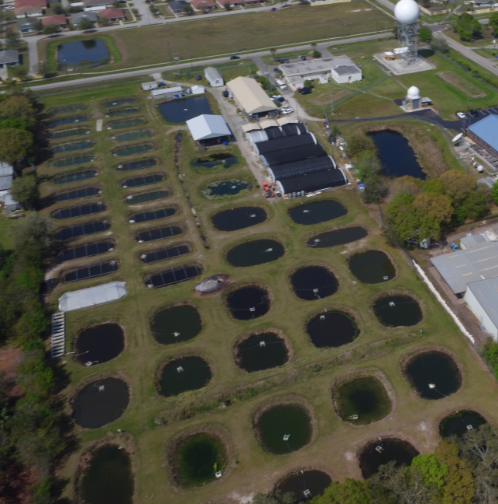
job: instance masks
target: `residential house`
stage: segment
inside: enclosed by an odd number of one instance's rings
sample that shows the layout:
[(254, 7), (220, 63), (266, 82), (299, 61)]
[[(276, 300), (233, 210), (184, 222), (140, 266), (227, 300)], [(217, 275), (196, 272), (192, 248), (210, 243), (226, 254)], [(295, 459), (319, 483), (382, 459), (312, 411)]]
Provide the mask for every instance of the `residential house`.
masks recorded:
[(122, 21), (126, 20), (126, 17), (123, 9), (117, 8), (108, 8), (98, 12), (99, 17), (106, 18), (111, 21), (115, 22), (118, 21)]

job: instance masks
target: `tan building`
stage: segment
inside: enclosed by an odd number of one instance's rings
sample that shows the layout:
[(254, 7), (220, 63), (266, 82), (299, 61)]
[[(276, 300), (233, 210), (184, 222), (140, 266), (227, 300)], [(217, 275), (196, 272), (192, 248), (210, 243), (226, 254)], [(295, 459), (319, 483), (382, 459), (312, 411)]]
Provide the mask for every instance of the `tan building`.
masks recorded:
[(227, 83), (227, 87), (231, 92), (238, 107), (244, 111), (248, 115), (254, 118), (263, 117), (268, 115), (273, 116), (278, 112), (278, 108), (255, 79), (247, 77), (239, 77)]

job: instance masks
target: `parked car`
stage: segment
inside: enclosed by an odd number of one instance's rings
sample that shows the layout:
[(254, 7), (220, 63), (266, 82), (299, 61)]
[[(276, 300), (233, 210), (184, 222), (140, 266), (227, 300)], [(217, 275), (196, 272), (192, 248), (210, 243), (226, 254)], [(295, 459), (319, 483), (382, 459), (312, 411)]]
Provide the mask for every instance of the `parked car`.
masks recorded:
[(276, 8), (274, 7), (270, 9), (272, 10), (270, 11), (275, 12), (276, 10)]
[(289, 63), (289, 59), (285, 59), (284, 62), (285, 63)]
[(306, 60), (307, 60), (306, 56), (301, 56), (301, 60), (305, 61)]
[(306, 86), (302, 88), (298, 91), (303, 95), (310, 94), (312, 92), (312, 88)]
[(14, 6), (12, 6), (8, 5), (10, 6), (5, 6), (4, 9), (5, 10), (7, 11), (14, 10)]
[(198, 81), (202, 80), (202, 76), (200, 75), (196, 75), (196, 80)]
[(276, 60), (281, 64), (285, 63), (284, 62), (284, 60), (280, 58)]
[(235, 60), (240, 59), (240, 57), (236, 55), (232, 55), (230, 58), (230, 60)]
[(282, 110), (282, 114), (285, 115), (287, 115), (293, 113), (293, 109), (284, 109), (286, 110)]
[(479, 115), (478, 111), (477, 111), (473, 109), (469, 111), (469, 113), (472, 117), (476, 118), (474, 117), (479, 117)]
[(457, 117), (458, 117), (462, 119), (465, 119), (466, 118), (466, 114), (462, 112), (458, 112), (456, 113)]

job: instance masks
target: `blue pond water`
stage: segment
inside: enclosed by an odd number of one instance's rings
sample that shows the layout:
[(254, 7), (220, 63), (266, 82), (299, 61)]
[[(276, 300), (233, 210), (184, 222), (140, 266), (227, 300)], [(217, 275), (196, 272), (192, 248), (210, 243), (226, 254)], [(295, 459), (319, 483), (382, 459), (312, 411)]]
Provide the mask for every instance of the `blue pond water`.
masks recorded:
[(92, 67), (99, 66), (109, 58), (109, 52), (105, 43), (99, 39), (92, 39), (88, 40), (68, 42), (59, 45), (57, 49), (57, 59), (59, 64), (63, 66), (78, 66), (83, 62), (89, 62)]
[(188, 120), (203, 114), (211, 114), (212, 112), (210, 108), (208, 100), (205, 96), (197, 96), (189, 98), (171, 101), (158, 104), (159, 111), (168, 122), (173, 123), (183, 123)]
[(399, 177), (407, 175), (417, 178), (423, 179), (427, 178), (419, 165), (413, 150), (404, 136), (394, 131), (384, 130), (385, 131), (374, 132), (370, 134), (378, 150), (380, 160), (383, 166), (383, 174), (390, 177)]

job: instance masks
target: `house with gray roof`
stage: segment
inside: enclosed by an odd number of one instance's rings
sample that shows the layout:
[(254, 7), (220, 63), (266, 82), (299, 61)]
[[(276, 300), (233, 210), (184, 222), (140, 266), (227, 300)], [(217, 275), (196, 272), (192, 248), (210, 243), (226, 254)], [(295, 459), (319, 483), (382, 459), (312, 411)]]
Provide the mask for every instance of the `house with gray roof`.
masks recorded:
[(36, 27), (38, 26), (39, 20), (35, 18), (29, 17), (25, 18), (23, 18), (16, 20), (16, 25), (19, 32), (20, 33), (33, 33), (37, 31)]
[(0, 51), (0, 68), (4, 68), (12, 66), (15, 66), (19, 64), (19, 52), (16, 50), (2, 50), (4, 51)]
[(98, 15), (96, 12), (92, 11), (82, 11), (84, 12), (79, 12), (75, 13), (70, 16), (71, 21), (74, 26), (78, 26), (83, 19), (86, 19), (92, 22), (92, 23), (96, 23), (98, 20)]

